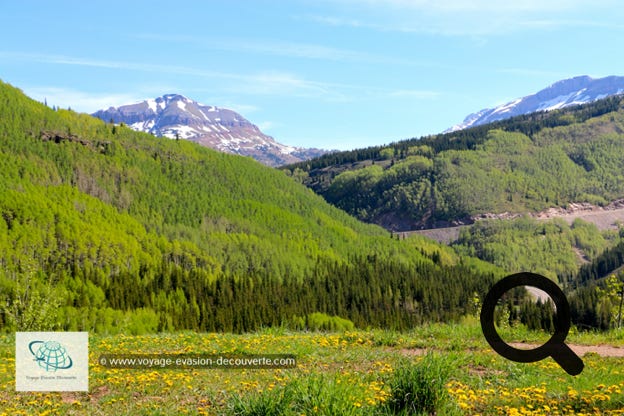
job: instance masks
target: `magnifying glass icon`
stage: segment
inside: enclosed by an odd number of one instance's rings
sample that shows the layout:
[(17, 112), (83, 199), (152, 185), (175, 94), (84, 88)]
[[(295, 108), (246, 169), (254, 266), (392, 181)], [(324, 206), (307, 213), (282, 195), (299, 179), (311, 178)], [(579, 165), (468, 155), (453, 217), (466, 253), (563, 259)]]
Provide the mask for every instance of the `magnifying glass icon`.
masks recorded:
[[(564, 294), (557, 284), (542, 275), (525, 272), (510, 275), (497, 282), (490, 290), (486, 296), (481, 311), (480, 318), (482, 330), (486, 339), (492, 348), (500, 355), (510, 360), (525, 363), (539, 361), (550, 356), (570, 375), (577, 375), (581, 373), (584, 367), (584, 363), (564, 342), (570, 328), (570, 310), (568, 302)], [(555, 332), (546, 343), (534, 349), (524, 350), (515, 348), (504, 342), (497, 332), (494, 325), (494, 311), (497, 302), (505, 292), (519, 286), (531, 286), (542, 290), (548, 294), (553, 301), (556, 308), (554, 322)]]

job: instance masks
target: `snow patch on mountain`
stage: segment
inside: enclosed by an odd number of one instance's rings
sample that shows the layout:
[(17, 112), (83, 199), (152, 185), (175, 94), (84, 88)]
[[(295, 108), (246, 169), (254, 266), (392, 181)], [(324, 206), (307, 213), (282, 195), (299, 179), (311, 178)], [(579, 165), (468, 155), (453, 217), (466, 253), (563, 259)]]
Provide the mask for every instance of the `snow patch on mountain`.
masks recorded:
[(149, 107), (152, 112), (157, 113), (158, 106), (155, 100), (151, 99), (146, 101)]
[(535, 94), (516, 99), (500, 106), (483, 110), (469, 115), (460, 123), (444, 132), (452, 132), (516, 116), (539, 111), (551, 111), (569, 106), (592, 102), (613, 95), (624, 93), (624, 77), (616, 76), (595, 79), (588, 76), (580, 76), (556, 82)]

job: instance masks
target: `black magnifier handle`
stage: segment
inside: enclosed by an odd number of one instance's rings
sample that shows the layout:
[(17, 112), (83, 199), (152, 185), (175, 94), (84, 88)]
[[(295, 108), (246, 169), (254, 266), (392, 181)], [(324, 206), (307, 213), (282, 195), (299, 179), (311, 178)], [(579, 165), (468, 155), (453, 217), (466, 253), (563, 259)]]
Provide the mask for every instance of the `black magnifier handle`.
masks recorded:
[(584, 368), (584, 364), (582, 360), (569, 346), (564, 343), (561, 343), (554, 346), (555, 350), (551, 352), (551, 357), (569, 374), (574, 376), (580, 374)]

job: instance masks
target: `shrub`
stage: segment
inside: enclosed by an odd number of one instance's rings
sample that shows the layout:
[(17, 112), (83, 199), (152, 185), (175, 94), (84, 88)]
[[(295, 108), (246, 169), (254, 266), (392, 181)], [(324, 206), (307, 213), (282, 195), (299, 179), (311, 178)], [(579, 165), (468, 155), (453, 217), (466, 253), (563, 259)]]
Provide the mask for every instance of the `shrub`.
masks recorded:
[(307, 316), (307, 329), (314, 331), (347, 331), (355, 329), (352, 321), (336, 316), (329, 316), (323, 313), (315, 312)]
[(305, 414), (308, 415), (313, 414), (325, 416), (329, 416), (340, 415), (344, 416), (359, 415), (363, 413), (360, 409), (357, 398), (358, 394), (355, 385), (348, 383), (341, 383), (335, 378), (322, 375), (314, 375), (309, 377), (296, 380), (290, 386), (294, 392), (294, 407), (297, 415)]
[(242, 416), (279, 416), (288, 414), (292, 398), (290, 389), (282, 388), (277, 390), (265, 391), (256, 395), (234, 395), (229, 404), (229, 409), (233, 415)]
[(395, 370), (390, 382), (391, 392), (387, 405), (393, 414), (420, 415), (443, 414), (442, 409), (449, 409), (450, 399), (445, 386), (454, 363), (447, 357), (428, 353), (417, 363), (406, 361), (402, 362)]
[(364, 414), (359, 402), (357, 389), (355, 385), (348, 383), (342, 383), (334, 377), (330, 377), (323, 375), (311, 375), (307, 377), (294, 380), (285, 386), (274, 390), (266, 390), (257, 394), (237, 395), (231, 398), (228, 406), (229, 414), (241, 416), (267, 416), (278, 415), (282, 416), (309, 415), (313, 414), (323, 416), (354, 416)]

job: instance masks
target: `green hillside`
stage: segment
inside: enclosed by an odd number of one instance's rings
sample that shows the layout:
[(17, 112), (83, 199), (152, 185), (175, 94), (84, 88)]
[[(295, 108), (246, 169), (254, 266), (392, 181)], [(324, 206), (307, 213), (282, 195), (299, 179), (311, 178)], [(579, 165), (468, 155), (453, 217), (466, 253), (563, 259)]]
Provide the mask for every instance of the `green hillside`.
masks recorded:
[(424, 321), (455, 319), (472, 310), (474, 293), (483, 294), (494, 277), (490, 271), (498, 270), (420, 237), (397, 242), (382, 228), (362, 223), (330, 205), (285, 174), (245, 158), (219, 153), (189, 142), (157, 138), (71, 111), (52, 109), (31, 100), (11, 86), (0, 84), (0, 305), (0, 326), (6, 330), (51, 328), (138, 332), (181, 329), (243, 331), (265, 326), (286, 324), (298, 327), (329, 327), (354, 325), (405, 328)]
[(579, 267), (600, 257), (603, 253), (620, 240), (620, 234), (613, 230), (601, 232), (594, 225), (577, 219), (570, 226), (563, 220), (540, 221), (526, 217), (512, 220), (482, 220), (469, 227), (463, 228), (458, 240), (452, 246), (460, 253), (480, 258), (496, 265), (510, 273), (530, 270), (562, 283), (579, 272)]
[(486, 213), (533, 212), (556, 206), (566, 207), (569, 202), (586, 202), (599, 205), (624, 197), (624, 110), (621, 95), (590, 104), (551, 112), (523, 116), (454, 133), (409, 140), (390, 145), (334, 154), (286, 168), (291, 174), (323, 196), (326, 200), (365, 221), (380, 224), (393, 231), (425, 228), (469, 221), (471, 217)]

